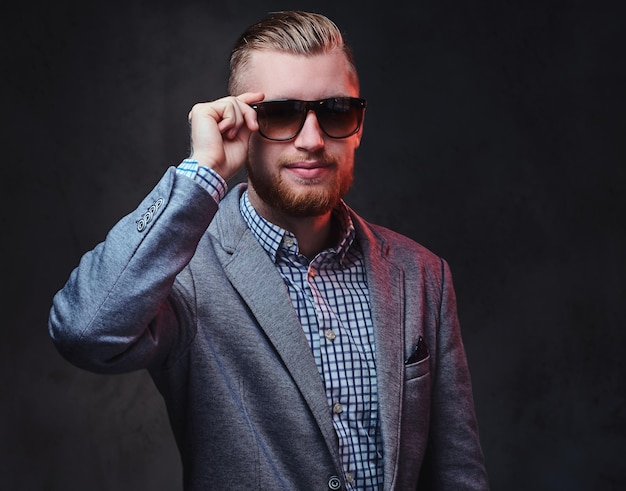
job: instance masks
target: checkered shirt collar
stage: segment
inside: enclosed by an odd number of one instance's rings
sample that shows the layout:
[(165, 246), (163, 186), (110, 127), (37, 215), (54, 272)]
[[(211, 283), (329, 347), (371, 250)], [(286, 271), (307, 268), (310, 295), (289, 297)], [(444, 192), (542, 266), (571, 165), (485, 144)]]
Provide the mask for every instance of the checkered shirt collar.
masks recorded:
[[(248, 226), (263, 248), (270, 256), (275, 264), (280, 249), (288, 249), (284, 242), (287, 236), (295, 241), (295, 236), (290, 232), (268, 221), (259, 214), (250, 202), (247, 189), (242, 195), (240, 199), (240, 210), (243, 217)], [(342, 201), (332, 210), (332, 219), (338, 222), (340, 229), (340, 239), (336, 247), (329, 250), (335, 254), (340, 263), (343, 263), (346, 254), (354, 244), (355, 234), (355, 229), (346, 204)]]

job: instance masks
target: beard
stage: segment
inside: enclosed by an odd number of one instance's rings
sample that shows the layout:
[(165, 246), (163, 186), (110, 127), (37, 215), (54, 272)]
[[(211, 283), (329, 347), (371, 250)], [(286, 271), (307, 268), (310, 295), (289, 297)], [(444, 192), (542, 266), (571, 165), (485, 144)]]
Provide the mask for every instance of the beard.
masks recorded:
[[(353, 182), (353, 167), (352, 162), (345, 162), (347, 168), (339, 169), (335, 178), (323, 184), (314, 179), (301, 181), (303, 185), (296, 187), (284, 180), (279, 171), (273, 174), (260, 169), (256, 169), (248, 160), (246, 166), (249, 182), (261, 200), (275, 210), (292, 217), (310, 217), (319, 216), (327, 213), (337, 206), (340, 201), (350, 188)], [(338, 169), (338, 162), (325, 154), (321, 159)], [(287, 162), (283, 162), (276, 167), (280, 169)]]

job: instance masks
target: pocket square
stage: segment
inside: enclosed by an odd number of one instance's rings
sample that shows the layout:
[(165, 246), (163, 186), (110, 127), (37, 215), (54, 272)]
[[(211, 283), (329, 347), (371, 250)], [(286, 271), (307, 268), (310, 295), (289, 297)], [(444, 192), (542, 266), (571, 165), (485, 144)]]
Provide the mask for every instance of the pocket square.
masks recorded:
[(414, 350), (410, 356), (406, 359), (405, 364), (410, 364), (415, 363), (424, 359), (428, 357), (429, 353), (428, 348), (424, 339), (420, 335), (416, 344)]

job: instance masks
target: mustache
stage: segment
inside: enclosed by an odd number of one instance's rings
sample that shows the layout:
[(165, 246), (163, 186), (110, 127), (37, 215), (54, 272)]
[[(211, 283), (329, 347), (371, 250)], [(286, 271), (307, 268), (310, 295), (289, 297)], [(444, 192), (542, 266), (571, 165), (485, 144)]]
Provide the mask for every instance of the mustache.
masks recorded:
[(337, 165), (337, 159), (333, 155), (328, 153), (324, 150), (320, 150), (319, 152), (309, 152), (296, 155), (286, 156), (278, 160), (278, 164), (283, 165), (288, 165), (301, 162), (314, 161), (318, 162), (324, 165)]

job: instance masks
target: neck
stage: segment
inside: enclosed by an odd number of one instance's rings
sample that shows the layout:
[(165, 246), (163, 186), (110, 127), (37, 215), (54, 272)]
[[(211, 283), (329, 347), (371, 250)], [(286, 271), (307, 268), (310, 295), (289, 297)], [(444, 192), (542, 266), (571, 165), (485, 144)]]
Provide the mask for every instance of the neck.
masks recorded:
[(318, 253), (333, 245), (333, 240), (335, 239), (331, 222), (331, 213), (322, 216), (294, 219), (284, 223), (276, 223), (278, 225), (294, 234), (297, 240), (300, 253), (309, 259), (313, 259)]
[(249, 188), (249, 198), (251, 203), (259, 214), (265, 219), (274, 224), (294, 234), (298, 243), (299, 253), (312, 260), (319, 252), (331, 246), (338, 240), (336, 227), (332, 226), (331, 211), (321, 215), (302, 217), (287, 215), (270, 207), (265, 203)]

